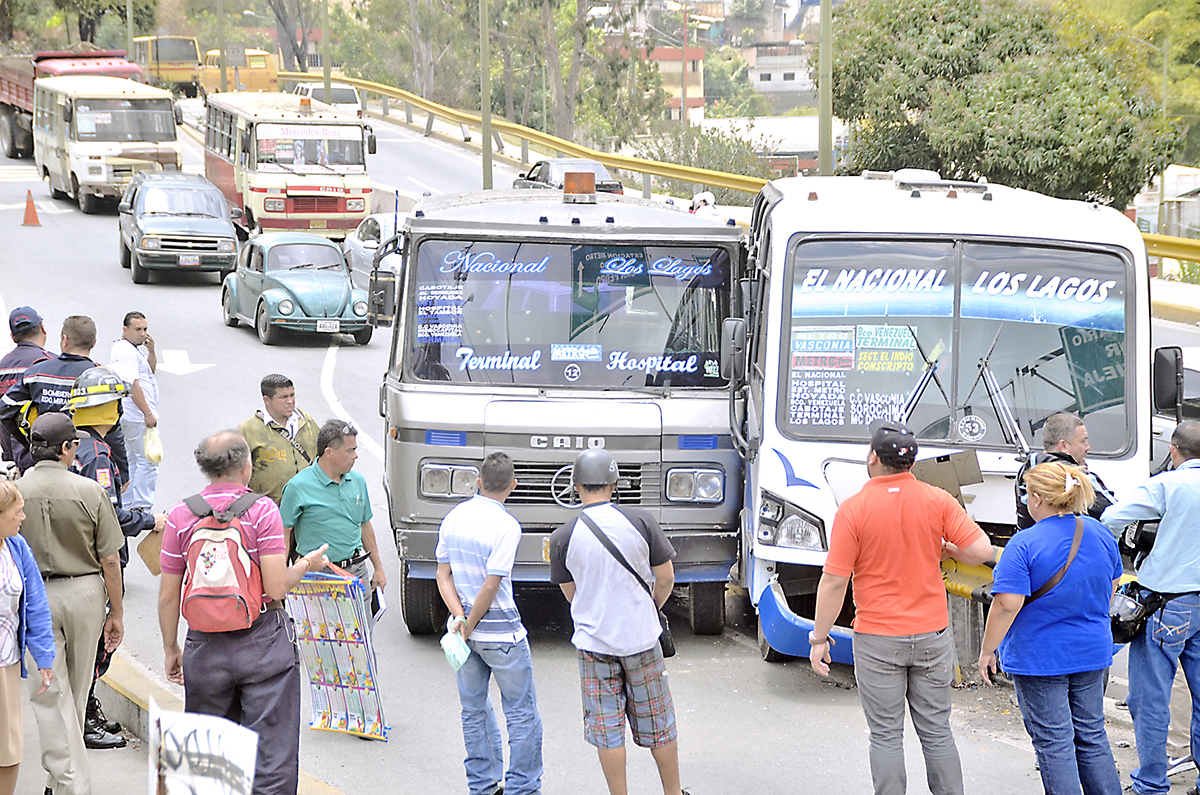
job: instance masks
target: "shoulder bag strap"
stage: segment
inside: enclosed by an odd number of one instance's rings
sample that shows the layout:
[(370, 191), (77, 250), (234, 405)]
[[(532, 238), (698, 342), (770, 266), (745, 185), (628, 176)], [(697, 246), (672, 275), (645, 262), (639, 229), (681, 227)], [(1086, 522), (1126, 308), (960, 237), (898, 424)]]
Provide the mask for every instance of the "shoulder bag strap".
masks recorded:
[(654, 602), (653, 594), (650, 587), (631, 565), (615, 545), (591, 518), (581, 511), (579, 518), (586, 524), (604, 547), (637, 581)]
[(1071, 548), (1066, 563), (1049, 579), (1045, 583), (1026, 599), (1024, 604), (1029, 604), (1047, 593), (1060, 582), (1072, 563), (1077, 553), (1081, 543), (1083, 527), (1082, 518), (1076, 514), (1075, 521), (1075, 531)]
[(312, 464), (311, 459), (299, 444), (297, 440), (285, 433), (275, 424), (268, 422), (267, 427), (274, 432), (290, 443), (297, 453), (305, 460), (306, 464)]

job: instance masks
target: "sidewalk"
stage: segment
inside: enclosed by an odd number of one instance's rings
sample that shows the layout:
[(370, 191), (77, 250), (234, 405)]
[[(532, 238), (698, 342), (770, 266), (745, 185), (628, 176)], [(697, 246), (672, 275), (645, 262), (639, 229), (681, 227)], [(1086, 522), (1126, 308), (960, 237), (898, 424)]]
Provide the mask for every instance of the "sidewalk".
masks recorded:
[(1153, 278), (1150, 280), (1151, 289), (1152, 317), (1162, 319), (1191, 324), (1200, 323), (1200, 285)]
[[(93, 795), (132, 795), (149, 791), (148, 776), (148, 744), (126, 732), (127, 746), (121, 749), (88, 751), (91, 773)], [(26, 698), (23, 712), (24, 730), (24, 751), (20, 768), (16, 792), (25, 795), (42, 795), (46, 784), (47, 775), (40, 762), (40, 746), (37, 727), (29, 702)]]

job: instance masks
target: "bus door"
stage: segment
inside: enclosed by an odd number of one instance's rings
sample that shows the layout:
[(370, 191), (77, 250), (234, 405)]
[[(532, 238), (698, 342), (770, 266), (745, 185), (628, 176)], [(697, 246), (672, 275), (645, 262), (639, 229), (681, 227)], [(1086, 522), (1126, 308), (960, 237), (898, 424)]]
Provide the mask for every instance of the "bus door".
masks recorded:
[(237, 202), (239, 206), (244, 207), (248, 206), (244, 196), (246, 189), (246, 172), (252, 146), (252, 125), (248, 125), (246, 119), (238, 116), (233, 145), (233, 184)]
[(74, 108), (72, 100), (62, 95), (56, 95), (56, 99), (62, 104), (56, 109), (54, 128), (53, 159), (52, 172), (57, 172), (62, 191), (70, 191), (70, 181), (69, 176), (71, 172), (70, 155), (70, 141), (74, 138), (72, 116)]

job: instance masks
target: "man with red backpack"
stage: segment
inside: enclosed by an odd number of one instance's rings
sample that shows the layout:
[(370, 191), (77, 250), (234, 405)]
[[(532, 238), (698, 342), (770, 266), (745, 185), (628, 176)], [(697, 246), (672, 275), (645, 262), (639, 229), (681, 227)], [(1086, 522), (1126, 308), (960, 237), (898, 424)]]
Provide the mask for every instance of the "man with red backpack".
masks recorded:
[[(163, 539), (159, 609), (167, 678), (185, 687), (185, 711), (231, 717), (259, 734), (253, 795), (293, 795), (297, 792), (301, 686), (294, 627), (283, 606), (286, 595), (308, 571), (323, 568), (328, 562), (324, 545), (287, 566), (287, 542), (277, 506), (269, 498), (253, 494), (247, 487), (253, 470), (247, 441), (235, 431), (221, 431), (203, 440), (194, 452), (198, 466), (211, 483), (198, 494), (178, 504), (169, 512)], [(180, 610), (189, 623), (185, 653), (180, 647), (177, 636)]]

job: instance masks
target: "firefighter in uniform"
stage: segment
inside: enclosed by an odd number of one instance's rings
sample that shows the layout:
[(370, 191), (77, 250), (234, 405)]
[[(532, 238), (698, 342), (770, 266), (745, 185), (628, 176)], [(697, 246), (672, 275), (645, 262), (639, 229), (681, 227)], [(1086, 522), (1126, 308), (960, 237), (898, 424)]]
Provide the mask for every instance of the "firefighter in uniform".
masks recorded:
[[(98, 366), (89, 356), (96, 341), (96, 328), (94, 322), (86, 316), (75, 315), (67, 318), (63, 324), (60, 342), (61, 356), (43, 361), (28, 367), (17, 381), (0, 399), (0, 424), (22, 444), (29, 446), (28, 431), (37, 415), (54, 411), (65, 412), (76, 379), (83, 371)], [(119, 485), (123, 486), (128, 480), (128, 465), (123, 434), (118, 423), (105, 437), (120, 472)], [(24, 465), (17, 461), (23, 473), (31, 463)]]
[[(45, 325), (40, 315), (32, 307), (24, 306), (13, 310), (9, 317), (10, 334), (16, 347), (0, 359), (0, 396), (16, 383), (28, 367), (55, 356), (44, 348), (46, 337)], [(0, 425), (0, 447), (6, 460), (14, 462), (22, 471), (32, 465), (32, 459), (25, 444)]]
[[(128, 394), (128, 389), (122, 380), (106, 367), (91, 367), (77, 377), (66, 408), (73, 414), (76, 429), (87, 435), (80, 442), (72, 468), (85, 477), (95, 481), (106, 490), (113, 505), (124, 536), (128, 538), (156, 528), (161, 531), (165, 523), (165, 514), (159, 517), (123, 508), (122, 503), (118, 469), (114, 462), (111, 449), (103, 437), (118, 425), (120, 400)], [(94, 682), (107, 671), (111, 657), (101, 640), (97, 654), (95, 674), (87, 705), (84, 741), (88, 748), (99, 749), (124, 747), (126, 741), (120, 736), (121, 724), (106, 719), (99, 701), (94, 694)], [(119, 551), (122, 573), (129, 560), (127, 541)]]

